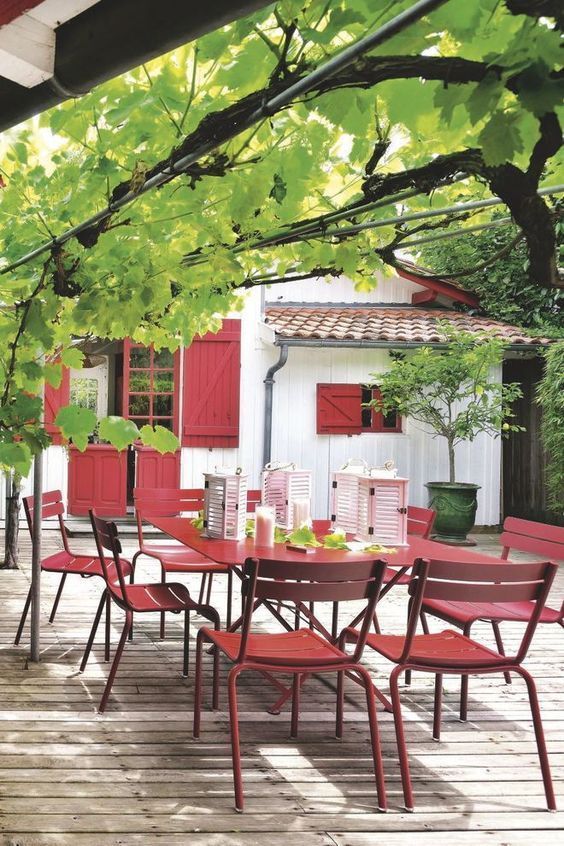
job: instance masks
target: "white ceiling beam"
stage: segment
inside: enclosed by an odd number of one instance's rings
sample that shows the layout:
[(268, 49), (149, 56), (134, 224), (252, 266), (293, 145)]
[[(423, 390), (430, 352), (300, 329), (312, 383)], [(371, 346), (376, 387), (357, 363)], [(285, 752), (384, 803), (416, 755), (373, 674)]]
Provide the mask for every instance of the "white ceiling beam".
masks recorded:
[(100, 0), (44, 0), (29, 13), (42, 23), (54, 29), (85, 11), (89, 8), (97, 4)]
[(28, 14), (24, 14), (10, 23), (0, 28), (0, 75), (27, 88), (33, 87), (52, 77), (54, 72), (55, 52), (55, 33), (53, 29)]

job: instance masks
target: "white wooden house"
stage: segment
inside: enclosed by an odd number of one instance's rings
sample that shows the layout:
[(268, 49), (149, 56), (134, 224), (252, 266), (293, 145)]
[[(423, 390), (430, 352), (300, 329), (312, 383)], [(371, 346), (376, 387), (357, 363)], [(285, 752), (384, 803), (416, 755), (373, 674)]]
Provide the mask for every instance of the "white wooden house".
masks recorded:
[[(447, 479), (446, 445), (409, 419), (380, 415), (362, 408), (370, 393), (364, 386), (372, 375), (389, 367), (388, 350), (437, 343), (436, 319), (445, 317), (470, 330), (500, 333), (515, 352), (532, 351), (535, 343), (514, 327), (454, 310), (457, 301), (476, 306), (474, 297), (450, 284), (433, 282), (413, 273), (380, 280), (374, 292), (359, 294), (345, 277), (330, 283), (314, 279), (280, 285), (247, 293), (243, 311), (224, 320), (221, 332), (196, 339), (188, 349), (158, 353), (129, 342), (98, 342), (88, 354), (84, 371), (67, 372), (59, 390), (46, 389), (46, 417), (56, 440), (44, 455), (44, 488), (63, 490), (70, 515), (85, 515), (92, 506), (105, 516), (123, 517), (131, 510), (133, 486), (202, 488), (203, 474), (219, 466), (241, 466), (249, 476), (249, 487), (259, 488), (261, 470), (267, 460), (291, 461), (313, 471), (313, 516), (328, 517), (330, 473), (352, 458), (364, 458), (372, 467), (393, 458), (402, 476), (410, 479), (409, 496), (411, 504), (426, 505), (425, 482)], [(161, 456), (145, 446), (119, 453), (107, 444), (91, 443), (84, 453), (62, 444), (52, 423), (58, 407), (70, 401), (91, 406), (100, 415), (115, 413), (131, 417), (140, 425), (149, 422), (169, 426), (179, 437), (182, 447), (176, 454)], [(500, 522), (501, 439), (481, 434), (474, 442), (458, 446), (457, 479), (479, 483), (477, 524), (494, 525)]]

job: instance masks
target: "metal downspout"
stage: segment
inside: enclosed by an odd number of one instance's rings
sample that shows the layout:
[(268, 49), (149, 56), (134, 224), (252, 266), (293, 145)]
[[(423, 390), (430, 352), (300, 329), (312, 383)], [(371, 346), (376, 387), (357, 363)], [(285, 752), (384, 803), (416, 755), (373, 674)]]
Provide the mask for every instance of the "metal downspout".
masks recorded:
[(280, 348), (280, 353), (278, 361), (268, 369), (264, 380), (265, 388), (264, 436), (263, 439), (263, 467), (270, 462), (271, 458), (272, 434), (272, 419), (273, 401), (274, 375), (278, 371), (286, 364), (288, 357), (288, 344), (282, 344)]

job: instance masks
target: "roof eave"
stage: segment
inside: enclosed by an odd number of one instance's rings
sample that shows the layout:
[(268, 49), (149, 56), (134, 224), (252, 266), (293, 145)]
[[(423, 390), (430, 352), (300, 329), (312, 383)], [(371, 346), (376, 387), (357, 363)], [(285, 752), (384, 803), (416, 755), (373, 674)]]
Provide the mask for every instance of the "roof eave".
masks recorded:
[[(357, 339), (337, 339), (329, 338), (325, 339), (317, 338), (289, 338), (282, 335), (276, 334), (274, 344), (278, 346), (283, 346), (325, 348), (358, 348), (391, 349), (403, 348), (408, 349), (416, 349), (424, 346), (439, 349), (448, 349), (448, 342), (428, 342), (424, 341), (416, 342)], [(546, 344), (536, 343), (508, 343), (505, 347), (506, 351), (522, 352), (526, 351), (535, 352)]]

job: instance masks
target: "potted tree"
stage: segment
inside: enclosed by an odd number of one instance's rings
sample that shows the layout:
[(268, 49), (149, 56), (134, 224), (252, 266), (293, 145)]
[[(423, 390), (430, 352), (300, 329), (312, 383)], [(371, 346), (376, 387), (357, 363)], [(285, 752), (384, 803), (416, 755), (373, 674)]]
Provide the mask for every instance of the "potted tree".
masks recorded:
[(390, 370), (383, 374), (371, 374), (380, 396), (371, 403), (385, 413), (394, 410), (430, 428), (436, 435), (445, 438), (448, 451), (449, 481), (428, 481), (429, 504), (437, 513), (434, 531), (437, 540), (453, 544), (467, 544), (467, 534), (474, 524), (479, 486), (470, 482), (459, 482), (456, 478), (456, 445), (462, 441), (471, 441), (481, 432), (504, 436), (523, 429), (512, 423), (511, 403), (523, 394), (518, 383), (503, 384), (492, 380), (491, 369), (501, 361), (504, 344), (500, 339), (457, 331), (442, 323), (440, 328), (445, 337), (445, 347), (439, 350), (424, 346), (411, 353), (389, 351), (392, 362)]

